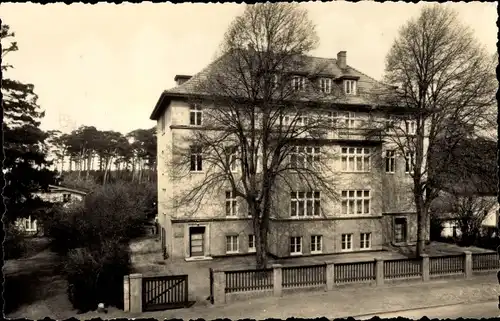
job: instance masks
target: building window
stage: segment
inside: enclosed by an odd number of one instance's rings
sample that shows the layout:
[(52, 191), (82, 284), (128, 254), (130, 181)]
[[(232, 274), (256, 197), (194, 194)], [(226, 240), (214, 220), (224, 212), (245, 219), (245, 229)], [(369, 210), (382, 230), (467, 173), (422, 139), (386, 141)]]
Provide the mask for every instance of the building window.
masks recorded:
[(295, 218), (300, 217), (311, 217), (320, 215), (320, 194), (319, 190), (314, 192), (291, 192), (291, 203), (290, 216)]
[(354, 80), (345, 80), (344, 83), (344, 90), (346, 95), (356, 95), (356, 89), (357, 91), (356, 85), (356, 81)]
[(71, 194), (67, 193), (63, 194), (63, 202), (65, 203), (70, 202), (71, 198)]
[(335, 112), (329, 112), (328, 115), (328, 119), (330, 123), (330, 125), (334, 128), (336, 128), (338, 124), (338, 119), (339, 117), (338, 112), (334, 111)]
[(326, 93), (331, 93), (331, 79), (329, 78), (322, 78), (319, 80), (320, 90), (321, 92)]
[(190, 151), (191, 152), (190, 159), (190, 170), (193, 171), (202, 171), (202, 148), (199, 146), (191, 146)]
[(363, 249), (370, 249), (371, 247), (371, 233), (361, 233), (360, 236), (360, 248)]
[(320, 235), (312, 235), (311, 238), (311, 253), (313, 254), (322, 253), (322, 236)]
[(346, 190), (341, 192), (342, 204), (342, 214), (350, 215), (361, 214), (370, 214), (370, 190)]
[(366, 148), (345, 147), (341, 149), (342, 172), (369, 172), (371, 168), (371, 148)]
[(355, 112), (339, 112), (337, 118), (339, 119), (340, 123), (339, 125), (343, 128), (351, 129), (355, 128), (356, 120), (357, 120), (357, 116)]
[(406, 133), (408, 135), (414, 135), (416, 134), (416, 130), (417, 124), (415, 120), (407, 120), (405, 121)]
[(406, 235), (407, 223), (406, 218), (395, 218), (394, 223), (394, 241), (397, 243), (406, 242)]
[(236, 216), (237, 214), (237, 200), (235, 196), (233, 191), (226, 191), (226, 216)]
[(342, 234), (341, 250), (344, 251), (348, 251), (352, 250), (352, 234)]
[(409, 151), (408, 150), (405, 154), (405, 172), (408, 173), (413, 173), (414, 168), (415, 156), (415, 152)]
[(234, 253), (238, 253), (239, 246), (238, 241), (238, 236), (236, 235), (228, 235), (230, 236), (226, 236), (226, 253), (229, 254)]
[(229, 170), (232, 172), (236, 172), (238, 163), (237, 161), (238, 153), (238, 148), (236, 147), (227, 147), (226, 150), (227, 159), (226, 160), (228, 164)]
[(314, 168), (315, 163), (319, 162), (320, 147), (312, 147), (296, 146), (292, 148), (290, 155), (290, 166), (295, 169), (306, 168)]
[(290, 240), (290, 254), (293, 255), (298, 255), (302, 254), (302, 237), (291, 237)]
[(305, 77), (301, 76), (294, 76), (292, 79), (292, 87), (294, 91), (301, 91), (305, 89)]
[(387, 150), (386, 153), (385, 165), (385, 169), (386, 173), (394, 173), (395, 171), (395, 151), (393, 150)]
[(248, 237), (248, 242), (249, 240), (248, 247), (248, 251), (251, 252), (255, 252), (256, 250), (255, 239), (255, 235), (251, 234)]
[(190, 108), (190, 125), (200, 126), (202, 123), (202, 110), (201, 106), (197, 105), (192, 105)]

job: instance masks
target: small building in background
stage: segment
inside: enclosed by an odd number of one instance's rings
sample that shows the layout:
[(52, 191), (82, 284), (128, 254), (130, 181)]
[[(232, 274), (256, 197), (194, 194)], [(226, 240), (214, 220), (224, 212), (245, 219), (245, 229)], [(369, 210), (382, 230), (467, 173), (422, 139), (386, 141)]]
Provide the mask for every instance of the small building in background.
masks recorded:
[[(61, 186), (49, 185), (48, 191), (46, 191), (35, 193), (36, 196), (40, 197), (43, 201), (50, 202), (56, 204), (60, 204), (64, 207), (66, 207), (77, 202), (81, 202), (87, 194), (87, 191), (78, 190)], [(33, 219), (30, 214), (27, 218), (21, 218), (17, 219), (15, 225), (20, 229), (30, 235), (37, 235), (42, 232), (42, 228), (40, 224), (38, 224), (36, 219)]]

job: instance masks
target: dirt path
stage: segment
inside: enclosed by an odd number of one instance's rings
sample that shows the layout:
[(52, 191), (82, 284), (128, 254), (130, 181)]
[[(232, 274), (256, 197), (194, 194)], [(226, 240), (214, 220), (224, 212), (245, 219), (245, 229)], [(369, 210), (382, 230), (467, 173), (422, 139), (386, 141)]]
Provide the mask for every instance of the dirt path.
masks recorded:
[(61, 273), (61, 260), (59, 256), (49, 250), (45, 250), (30, 257), (14, 260), (10, 260), (6, 261), (3, 270), (5, 277), (5, 287), (4, 291), (5, 305), (5, 313), (8, 318), (16, 318), (41, 319), (45, 317), (50, 317), (56, 319), (60, 319), (67, 318), (76, 314), (67, 298), (66, 291), (66, 282)]

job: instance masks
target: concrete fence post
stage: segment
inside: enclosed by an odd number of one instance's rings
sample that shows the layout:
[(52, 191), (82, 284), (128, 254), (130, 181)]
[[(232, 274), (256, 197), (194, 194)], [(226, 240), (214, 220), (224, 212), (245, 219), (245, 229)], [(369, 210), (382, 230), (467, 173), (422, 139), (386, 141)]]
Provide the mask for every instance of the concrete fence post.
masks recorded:
[(384, 260), (382, 259), (377, 259), (376, 257), (375, 262), (375, 273), (376, 285), (379, 286), (383, 285), (384, 283)]
[(465, 258), (464, 259), (464, 268), (465, 278), (471, 278), (472, 276), (473, 269), (472, 260), (472, 252), (468, 251), (464, 251)]
[(124, 290), (124, 312), (129, 312), (130, 310), (130, 288), (129, 277), (130, 276), (126, 275), (124, 277), (124, 284), (123, 282)]
[(142, 313), (142, 282), (143, 278), (142, 274), (130, 274), (129, 277), (129, 311), (132, 313)]
[(421, 257), (421, 263), (422, 281), (426, 282), (430, 280), (430, 260), (428, 255), (426, 254), (422, 254)]
[(333, 290), (334, 289), (335, 281), (335, 275), (334, 270), (335, 272), (335, 266), (333, 262), (325, 262), (326, 266), (326, 290), (329, 291)]
[(220, 270), (214, 270), (213, 273), (213, 294), (214, 304), (224, 304), (226, 301), (226, 279), (225, 272)]
[(282, 296), (282, 265), (278, 264), (274, 264), (272, 265), (273, 271), (273, 295), (278, 297)]

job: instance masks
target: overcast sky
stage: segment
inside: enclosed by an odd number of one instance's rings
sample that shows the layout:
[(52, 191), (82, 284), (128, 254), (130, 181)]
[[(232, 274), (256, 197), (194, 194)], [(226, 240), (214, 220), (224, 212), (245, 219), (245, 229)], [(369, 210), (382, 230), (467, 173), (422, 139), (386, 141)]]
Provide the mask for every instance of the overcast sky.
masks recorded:
[[(125, 133), (134, 129), (151, 127), (156, 124), (148, 118), (163, 89), (173, 88), (175, 74), (194, 74), (211, 61), (230, 22), (243, 11), (244, 6), (236, 4), (115, 4), (100, 3), (95, 5), (75, 4), (67, 5), (62, 3), (41, 5), (28, 3), (16, 4), (1, 4), (2, 19), (16, 34), (19, 51), (8, 55), (6, 60), (15, 66), (6, 76), (25, 82), (34, 83), (40, 106), (47, 111), (42, 124), (43, 129), (55, 129), (69, 131), (81, 125), (92, 125), (102, 130), (115, 130)], [(337, 51), (346, 50), (348, 64), (377, 79), (382, 77), (386, 55), (400, 28), (409, 18), (417, 15), (423, 4), (393, 3), (376, 3), (368, 1), (355, 3), (339, 2), (301, 4), (308, 9), (311, 19), (316, 25), (321, 45), (311, 54), (322, 57), (336, 57)], [(456, 9), (463, 23), (473, 28), (478, 39), (492, 54), (496, 51), (497, 31), (497, 14), (496, 3), (461, 3), (448, 4)]]

